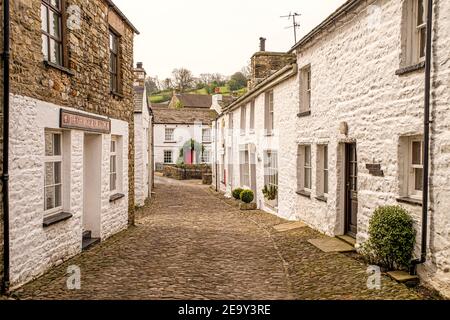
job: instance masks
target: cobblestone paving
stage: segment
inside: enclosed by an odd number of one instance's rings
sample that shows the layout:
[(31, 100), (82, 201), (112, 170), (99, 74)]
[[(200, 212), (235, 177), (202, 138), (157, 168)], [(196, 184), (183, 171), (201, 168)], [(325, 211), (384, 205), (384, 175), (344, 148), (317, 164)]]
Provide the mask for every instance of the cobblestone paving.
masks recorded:
[[(39, 279), (23, 287), (14, 293), (19, 299), (257, 299), (419, 299), (423, 297), (417, 292), (383, 277), (381, 290), (368, 290), (366, 285), (367, 277), (366, 272), (367, 266), (347, 255), (332, 253), (323, 253), (306, 241), (317, 237), (321, 235), (307, 227), (278, 234), (272, 227), (285, 221), (272, 215), (258, 211), (242, 212), (235, 207), (233, 202), (194, 182), (185, 183), (158, 178), (155, 195), (149, 206), (139, 211), (137, 226), (119, 234), (51, 271)], [(66, 271), (71, 264), (81, 267), (81, 290), (68, 291), (66, 284), (67, 278)]]

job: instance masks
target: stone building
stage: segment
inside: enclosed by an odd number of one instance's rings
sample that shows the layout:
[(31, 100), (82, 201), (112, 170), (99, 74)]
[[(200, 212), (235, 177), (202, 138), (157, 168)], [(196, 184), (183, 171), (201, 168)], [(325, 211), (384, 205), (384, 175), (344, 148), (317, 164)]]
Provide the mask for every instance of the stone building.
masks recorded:
[(134, 222), (134, 157), (133, 40), (137, 30), (111, 0), (84, 1), (80, 0), (11, 0), (11, 9), (10, 175), (10, 280), (12, 289), (35, 278), (50, 268), (81, 252), (83, 248), (125, 229)]
[[(186, 164), (192, 164), (211, 163), (211, 122), (218, 115), (215, 111), (211, 110), (212, 102), (212, 97), (207, 95), (183, 94), (175, 94), (168, 106), (152, 106), (152, 111), (154, 115), (154, 151), (155, 167), (157, 171), (162, 170), (164, 164), (175, 164), (180, 161)], [(186, 145), (192, 138), (198, 147), (195, 152), (184, 152)]]
[(139, 207), (144, 206), (146, 200), (150, 198), (152, 187), (153, 166), (152, 165), (153, 153), (152, 138), (153, 132), (152, 127), (153, 117), (150, 111), (145, 83), (146, 73), (142, 63), (138, 63), (134, 72), (135, 74), (134, 91), (134, 101), (135, 105), (134, 116), (135, 146), (135, 205)]
[[(256, 190), (258, 207), (291, 220), (302, 220), (310, 226), (330, 236), (348, 235), (355, 238), (358, 247), (368, 238), (368, 223), (375, 209), (384, 205), (400, 205), (409, 211), (416, 223), (417, 235), (415, 258), (420, 258), (422, 227), (422, 192), (424, 111), (426, 0), (382, 0), (372, 1), (350, 0), (297, 43), (289, 53), (295, 54), (297, 60), (283, 67), (257, 84), (245, 95), (226, 108), (216, 121), (217, 143), (218, 186), (223, 192), (242, 185)], [(427, 262), (418, 266), (419, 277), (428, 284), (450, 297), (450, 244), (449, 223), (450, 190), (449, 147), (450, 108), (448, 104), (450, 89), (450, 3), (446, 1), (434, 1), (431, 77), (432, 81), (431, 125), (429, 230), (427, 240)], [(269, 198), (261, 192), (265, 186), (272, 187)]]

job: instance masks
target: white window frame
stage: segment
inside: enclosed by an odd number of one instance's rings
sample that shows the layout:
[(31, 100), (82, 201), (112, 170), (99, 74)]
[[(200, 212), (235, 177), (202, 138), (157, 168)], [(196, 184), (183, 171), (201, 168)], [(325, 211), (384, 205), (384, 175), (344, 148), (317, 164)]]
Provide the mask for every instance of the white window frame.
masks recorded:
[[(417, 56), (420, 62), (425, 60), (426, 40), (427, 18), (427, 0), (416, 0), (414, 4), (416, 8), (415, 9), (415, 16), (414, 16), (416, 31), (415, 29), (416, 35), (416, 41), (415, 50), (417, 50)], [(423, 14), (421, 23), (419, 23), (419, 18), (420, 18), (419, 14), (420, 12), (419, 7), (419, 3), (422, 3), (423, 7)]]
[[(52, 138), (53, 149), (54, 151), (54, 138), (57, 134), (60, 138), (60, 155), (47, 156), (44, 149), (44, 188), (44, 216), (50, 216), (54, 214), (61, 213), (63, 210), (64, 194), (64, 190), (63, 157), (63, 132), (54, 130), (46, 130), (44, 135), (51, 134)], [(60, 197), (61, 205), (53, 208), (47, 210), (46, 199), (46, 188), (54, 188), (55, 192), (55, 197), (54, 201), (56, 202), (56, 187), (60, 185), (61, 191)], [(46, 173), (46, 165), (52, 162), (53, 166), (53, 178), (57, 177), (54, 171), (54, 164), (60, 162), (60, 183), (56, 183), (46, 185), (45, 179)], [(44, 142), (44, 148), (46, 147)], [(45, 136), (43, 140), (45, 141)]]
[(175, 128), (165, 128), (165, 142), (175, 142)]
[[(403, 17), (402, 40), (402, 67), (414, 66), (414, 65), (425, 62), (425, 54), (427, 21), (428, 1), (426, 0), (404, 0)], [(423, 6), (423, 19), (420, 19), (419, 12), (420, 14), (419, 6), (422, 2)]]
[(311, 111), (311, 94), (312, 90), (311, 81), (311, 65), (307, 65), (300, 70), (300, 113), (306, 113)]
[[(163, 153), (163, 160), (164, 164), (173, 164), (173, 150), (164, 150)], [(170, 153), (170, 162), (166, 162), (166, 153)]]
[[(265, 150), (264, 153), (264, 185), (267, 186), (273, 186), (277, 188), (279, 183), (278, 176), (278, 151), (274, 150)], [(277, 198), (278, 200), (278, 196), (277, 194)]]
[(241, 135), (245, 135), (246, 133), (246, 120), (247, 106), (242, 106), (241, 109), (240, 121), (241, 131)]
[[(203, 143), (210, 143), (212, 142), (211, 133), (212, 133), (211, 128), (202, 128), (202, 139)], [(207, 134), (204, 133), (206, 132)]]
[(265, 125), (266, 135), (270, 136), (274, 134), (274, 92), (275, 91), (271, 90), (265, 93), (265, 117), (266, 117), (265, 121)]
[[(117, 153), (119, 143), (118, 142), (118, 138), (114, 136), (111, 137), (110, 148), (110, 169), (109, 173), (110, 181), (110, 193), (114, 195), (118, 193), (118, 163), (119, 165), (118, 156), (119, 158), (118, 151)], [(114, 183), (114, 188), (113, 185), (113, 181)]]
[[(312, 178), (312, 144), (304, 144), (298, 145), (297, 158), (297, 188), (299, 192), (311, 192), (313, 183)], [(309, 170), (309, 187), (306, 183), (307, 177), (307, 173)], [(309, 164), (307, 161), (307, 153), (306, 151), (309, 147)]]
[(240, 183), (242, 187), (246, 187), (250, 188), (250, 155), (248, 143), (240, 146)]
[[(408, 176), (407, 174), (408, 197), (421, 200), (423, 194), (422, 190), (417, 190), (415, 185), (416, 179), (416, 170), (422, 170), (422, 173), (424, 168), (423, 164), (424, 154), (423, 156), (424, 148), (424, 140), (419, 137), (414, 137), (409, 139), (408, 146)], [(414, 152), (413, 145), (415, 143), (421, 143), (420, 154), (420, 164), (414, 164), (413, 161), (413, 150)], [(422, 179), (423, 175), (418, 178)]]
[(204, 149), (202, 153), (201, 160), (202, 163), (207, 164), (211, 162), (211, 150), (207, 149)]
[(317, 188), (316, 188), (318, 196), (322, 196), (326, 198), (328, 196), (329, 188), (329, 146), (326, 144), (318, 144), (317, 147), (317, 164), (316, 169), (317, 167), (316, 180)]
[(250, 122), (249, 129), (250, 133), (254, 133), (255, 131), (255, 100), (253, 99), (250, 104)]

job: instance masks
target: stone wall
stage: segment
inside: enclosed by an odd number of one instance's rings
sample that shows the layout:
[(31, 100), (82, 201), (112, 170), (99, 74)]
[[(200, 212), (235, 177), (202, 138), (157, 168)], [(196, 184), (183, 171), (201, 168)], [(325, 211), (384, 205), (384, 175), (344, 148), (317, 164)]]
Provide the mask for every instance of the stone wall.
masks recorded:
[(250, 90), (251, 89), (264, 79), (268, 77), (285, 66), (295, 61), (295, 55), (286, 53), (272, 52), (261, 51), (254, 54), (251, 59), (251, 77), (249, 83)]
[(172, 166), (168, 165), (164, 167), (163, 176), (171, 178), (178, 180), (202, 180), (205, 173), (211, 173), (211, 166), (207, 165), (186, 165), (182, 167)]
[[(69, 29), (67, 35), (69, 62), (68, 66), (73, 75), (51, 67), (46, 67), (43, 62), (41, 32), (40, 1), (24, 0), (11, 0), (11, 93), (54, 103), (58, 105), (71, 107), (76, 109), (125, 121), (129, 123), (129, 199), (129, 221), (131, 225), (134, 221), (134, 147), (133, 64), (133, 47), (134, 31), (116, 16), (115, 12), (102, 0), (87, 1), (79, 0), (67, 0), (67, 6), (76, 5), (81, 9), (81, 26)], [(109, 21), (113, 24), (116, 32), (121, 32), (121, 47), (122, 67), (120, 71), (123, 81), (122, 96), (110, 94), (109, 79)]]
[[(274, 87), (275, 133), (274, 137), (266, 137), (261, 132), (264, 128), (264, 93), (256, 97), (255, 133), (227, 135), (224, 150), (219, 145), (219, 157), (225, 152), (227, 176), (229, 160), (233, 161), (232, 185), (221, 185), (221, 190), (229, 192), (232, 187), (239, 186), (239, 146), (246, 143), (255, 143), (258, 157), (257, 168), (257, 199), (259, 207), (290, 220), (302, 220), (312, 227), (331, 236), (344, 234), (344, 187), (343, 168), (345, 143), (356, 142), (358, 155), (358, 226), (357, 243), (361, 244), (368, 238), (368, 224), (373, 212), (380, 205), (401, 205), (409, 211), (414, 219), (418, 233), (415, 256), (420, 254), (421, 224), (421, 207), (397, 201), (402, 193), (402, 167), (405, 157), (402, 153), (401, 140), (404, 136), (421, 135), (423, 130), (424, 68), (402, 75), (395, 74), (402, 66), (401, 36), (402, 18), (402, 1), (378, 0), (370, 8), (363, 2), (309, 42), (297, 50), (297, 63), (299, 69), (310, 64), (312, 77), (312, 104), (310, 116), (297, 117), (299, 110), (300, 74)], [(433, 72), (431, 160), (431, 190), (430, 235), (428, 239), (428, 262), (419, 268), (419, 273), (424, 282), (433, 286), (450, 297), (450, 242), (448, 209), (450, 196), (449, 185), (450, 141), (449, 130), (450, 66), (447, 54), (450, 48), (450, 3), (443, 1), (435, 1), (435, 18), (433, 48), (434, 53)], [(277, 211), (266, 206), (260, 191), (264, 184), (264, 172), (263, 155), (266, 149), (278, 150), (279, 186), (279, 201)], [(297, 149), (299, 144), (312, 145), (312, 188), (310, 198), (297, 194)], [(326, 202), (318, 198), (318, 147), (322, 144), (327, 144), (329, 149), (329, 191)], [(366, 164), (380, 164), (385, 176), (371, 175)], [(240, 128), (240, 109), (233, 111), (233, 128)], [(343, 134), (340, 129), (342, 122), (348, 125), (348, 134)], [(229, 127), (228, 114), (219, 119)], [(375, 18), (373, 12), (379, 13)]]
[[(0, 63), (0, 174), (3, 174), (3, 155), (2, 157), (3, 151), (3, 63)], [(3, 202), (2, 198), (3, 194), (3, 189), (1, 179), (0, 180), (0, 202), (1, 200), (0, 207), (0, 284), (3, 278), (3, 269), (4, 265), (3, 256), (4, 252), (3, 245), (3, 237), (4, 239), (3, 233), (4, 229), (3, 224)], [(3, 38), (1, 35), (3, 35), (3, 10), (0, 10), (0, 53), (3, 51)], [(0, 0), (0, 8), (3, 8), (3, 2), (4, 1)]]

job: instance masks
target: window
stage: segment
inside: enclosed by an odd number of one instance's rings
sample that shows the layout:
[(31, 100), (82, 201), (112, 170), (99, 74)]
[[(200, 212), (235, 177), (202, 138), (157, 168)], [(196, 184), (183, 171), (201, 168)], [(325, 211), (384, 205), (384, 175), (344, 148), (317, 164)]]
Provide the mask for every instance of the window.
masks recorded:
[(110, 75), (110, 88), (111, 92), (115, 93), (119, 93), (120, 89), (120, 59), (119, 51), (120, 51), (120, 37), (110, 30), (109, 35), (109, 40), (110, 62), (110, 69), (109, 67)]
[(255, 100), (252, 100), (250, 107), (250, 127), (249, 127), (251, 132), (254, 132), (255, 126)]
[(328, 169), (328, 146), (326, 145), (319, 145), (317, 149), (318, 150), (317, 167), (317, 194), (320, 196), (326, 196), (328, 193), (328, 176), (329, 178)]
[(41, 22), (42, 44), (42, 52), (44, 56), (44, 60), (64, 67), (66, 63), (64, 56), (65, 45), (64, 44), (64, 31), (63, 29), (65, 24), (63, 19), (65, 8), (65, 0), (42, 0), (41, 5)]
[(58, 132), (49, 132), (45, 132), (45, 151), (44, 168), (45, 172), (44, 183), (44, 210), (47, 215), (62, 212), (62, 166), (63, 162), (62, 153), (62, 133)]
[(241, 107), (241, 116), (240, 120), (241, 130), (241, 135), (244, 135), (246, 132), (246, 116), (247, 110), (246, 106), (242, 106), (244, 107)]
[(264, 153), (264, 182), (265, 188), (271, 189), (275, 190), (276, 196), (276, 205), (277, 207), (278, 191), (278, 156), (276, 151), (269, 150)]
[(210, 163), (211, 161), (211, 154), (210, 150), (206, 149), (202, 152), (202, 156), (201, 161), (203, 163)]
[(250, 174), (249, 167), (250, 163), (249, 158), (249, 150), (248, 145), (242, 145), (240, 148), (240, 176), (241, 186), (249, 187), (250, 185)]
[(228, 118), (228, 124), (229, 130), (228, 134), (229, 136), (233, 136), (234, 123), (233, 120), (233, 113), (229, 113)]
[(174, 140), (174, 135), (175, 129), (171, 128), (165, 128), (165, 141), (168, 142), (173, 142)]
[(311, 145), (300, 145), (298, 148), (298, 153), (297, 157), (298, 161), (297, 168), (297, 179), (298, 191), (303, 191), (310, 192), (312, 187), (312, 174), (311, 151)]
[(112, 137), (111, 141), (110, 150), (110, 192), (114, 194), (117, 190), (117, 175), (118, 169), (117, 171), (118, 166), (117, 145), (117, 139), (116, 137)]
[(403, 63), (405, 66), (417, 64), (418, 63), (424, 61), (426, 52), (427, 7), (428, 3), (427, 0), (406, 0), (404, 3), (404, 19), (402, 36), (403, 38), (403, 50), (405, 51), (403, 55)]
[(204, 143), (208, 143), (211, 142), (212, 138), (211, 140), (211, 129), (209, 128), (204, 128), (206, 129), (202, 129), (202, 140)]
[(173, 152), (171, 151), (164, 151), (164, 163), (167, 164), (172, 164), (173, 162)]
[(273, 91), (272, 91), (265, 93), (265, 125), (266, 133), (267, 135), (271, 135), (273, 134), (274, 126), (274, 96)]
[(302, 114), (309, 113), (311, 109), (311, 66), (308, 66), (301, 69), (300, 76), (300, 114)]
[(423, 171), (424, 145), (423, 136), (400, 137), (400, 149), (399, 153), (400, 165), (400, 177), (401, 197), (416, 198), (421, 201), (423, 186)]

